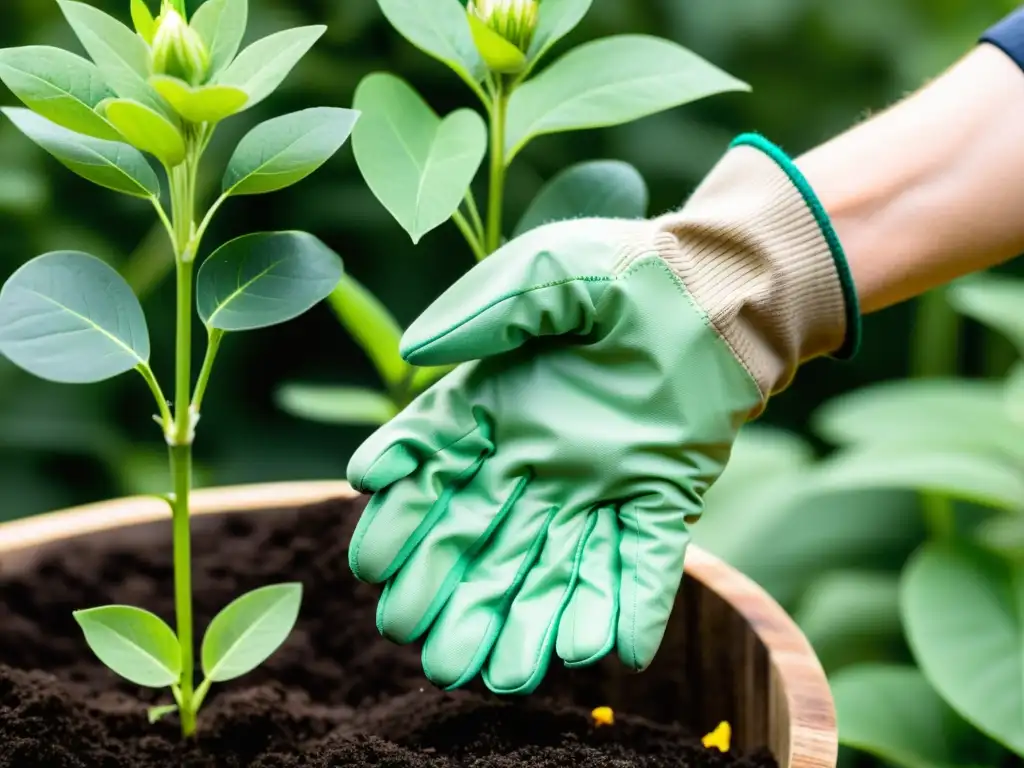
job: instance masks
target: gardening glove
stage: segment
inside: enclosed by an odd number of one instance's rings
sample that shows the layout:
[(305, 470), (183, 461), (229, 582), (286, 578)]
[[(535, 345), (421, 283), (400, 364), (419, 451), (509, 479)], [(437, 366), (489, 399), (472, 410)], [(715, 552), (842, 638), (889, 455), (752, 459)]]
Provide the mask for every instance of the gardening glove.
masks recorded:
[(616, 648), (622, 662), (636, 671), (648, 667), (657, 652), (680, 584), (691, 524), (702, 514), (702, 497), (724, 468), (740, 425), (761, 413), (769, 397), (788, 385), (801, 362), (819, 355), (851, 356), (858, 340), (859, 314), (849, 272), (831, 224), (799, 171), (781, 151), (758, 136), (740, 136), (681, 211), (647, 221), (584, 219), (546, 225), (513, 240), (454, 284), (409, 328), (402, 341), (402, 357), (416, 365), (462, 364), (371, 437), (352, 458), (347, 475), (356, 489), (372, 494), (350, 544), (350, 566), (359, 580), (386, 584), (376, 615), (380, 633), (401, 644), (425, 637), (422, 657), (425, 674), (438, 686), (461, 687), (482, 671), (485, 684), (496, 693), (530, 693), (542, 681), (554, 651), (568, 666), (587, 666)]

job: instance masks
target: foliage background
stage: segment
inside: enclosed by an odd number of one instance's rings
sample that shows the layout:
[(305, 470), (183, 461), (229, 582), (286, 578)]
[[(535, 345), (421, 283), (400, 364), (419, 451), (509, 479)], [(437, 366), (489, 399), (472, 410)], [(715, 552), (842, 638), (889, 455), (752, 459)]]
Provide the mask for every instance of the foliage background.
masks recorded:
[[(921, 85), (967, 51), (985, 29), (1019, 4), (1014, 0), (693, 0), (595, 0), (593, 11), (558, 51), (595, 37), (624, 32), (643, 32), (673, 38), (753, 86), (753, 93), (719, 96), (620, 128), (542, 137), (511, 168), (507, 215), (514, 221), (544, 180), (569, 164), (585, 159), (618, 158), (634, 163), (649, 180), (654, 213), (679, 205), (737, 133), (755, 129), (797, 155)], [(229, 337), (218, 360), (197, 442), (198, 485), (343, 476), (347, 458), (369, 429), (303, 423), (280, 412), (274, 401), (275, 388), (289, 380), (375, 385), (375, 370), (324, 306), (297, 321), (275, 329)], [(137, 376), (88, 387), (55, 385), (37, 381), (0, 359), (0, 521), (128, 493), (166, 490), (164, 445), (148, 414), (149, 394)], [(65, 248), (88, 250), (116, 265), (141, 295), (151, 327), (154, 371), (167, 380), (173, 356), (171, 254), (146, 203), (96, 189), (65, 170), (5, 122), (0, 125), (0, 281), (39, 252)], [(473, 263), (455, 227), (446, 224), (415, 247), (362, 183), (348, 146), (324, 169), (288, 192), (229, 202), (207, 239), (207, 249), (253, 228), (311, 230), (343, 256), (348, 270), (382, 299), (405, 324)], [(330, 30), (272, 99), (222, 127), (210, 153), (222, 160), (249, 128), (267, 117), (315, 104), (349, 107), (356, 84), (368, 72), (387, 69), (410, 80), (440, 113), (472, 103), (471, 93), (442, 66), (412, 48), (386, 24), (374, 0), (253, 0), (248, 41), (287, 26), (327, 22)], [(762, 423), (792, 430), (822, 447), (808, 431), (809, 417), (824, 401), (867, 384), (904, 377), (911, 371), (958, 372), (971, 376), (1001, 376), (1015, 357), (1007, 341), (968, 322), (962, 328), (944, 303), (926, 299), (867, 318), (863, 353), (851, 364), (818, 361), (806, 367), (792, 389), (774, 401)], [(50, 44), (81, 51), (54, 3), (44, 0), (5, 0), (0, 46)], [(901, 565), (909, 539), (894, 534), (870, 544), (874, 557)], [(92, 0), (104, 10), (127, 19), (127, 0)], [(798, 595), (776, 578), (772, 590), (788, 604)], [(763, 558), (761, 576), (780, 561), (779, 549)], [(851, 547), (850, 557), (863, 558), (865, 543)], [(751, 571), (758, 571), (758, 556), (746, 556)], [(11, 94), (1, 93), (0, 103), (15, 104)], [(825, 659), (835, 669), (845, 660)], [(1020, 263), (1003, 270), (1021, 273)]]

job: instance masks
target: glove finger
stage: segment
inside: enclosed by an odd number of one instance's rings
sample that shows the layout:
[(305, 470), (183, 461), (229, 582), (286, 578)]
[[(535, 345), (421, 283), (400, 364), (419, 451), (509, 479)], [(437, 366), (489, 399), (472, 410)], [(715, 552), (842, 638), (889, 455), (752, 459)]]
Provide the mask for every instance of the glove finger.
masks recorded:
[(381, 634), (395, 642), (408, 643), (418, 639), (430, 626), (464, 576), (466, 571), (526, 489), (529, 478), (505, 477), (497, 461), (487, 460), (474, 478), (452, 497), (445, 514), (440, 517), (387, 586), (378, 604), (377, 625)]
[(491, 691), (498, 694), (530, 694), (541, 683), (547, 671), (559, 630), (559, 623), (573, 591), (589, 537), (598, 519), (596, 513), (587, 514), (575, 509), (562, 509), (554, 518), (549, 528), (541, 555), (537, 563), (530, 571), (522, 587), (512, 603), (508, 616), (495, 644), (483, 676), (484, 682)]
[(423, 393), (393, 419), (377, 430), (357, 448), (348, 465), (347, 474), (350, 484), (357, 490), (363, 492), (376, 492), (410, 475), (427, 462), (433, 455), (458, 443), (471, 433), (479, 431), (490, 449), (490, 427), (479, 413), (475, 414), (469, 401), (465, 400), (463, 384), (471, 366), (450, 373), (445, 380)]
[(574, 589), (560, 621), (556, 646), (557, 654), (569, 668), (586, 666), (595, 663), (608, 654), (615, 645), (619, 607), (619, 581), (620, 575), (618, 522), (615, 509), (605, 507), (595, 512), (596, 523), (586, 542)]
[(645, 670), (653, 660), (661, 643), (683, 575), (684, 560), (690, 537), (684, 518), (689, 515), (699, 514), (700, 508), (693, 496), (673, 487), (631, 500), (619, 509), (621, 572), (619, 594), (620, 609), (617, 632), (618, 654), (623, 663), (637, 671)]
[(444, 515), (453, 494), (473, 478), (490, 452), (490, 442), (481, 430), (475, 430), (453, 445), (437, 453), (416, 473), (400, 480), (373, 495), (358, 522), (349, 547), (349, 562), (352, 572), (358, 579), (371, 583), (387, 581), (402, 565), (418, 544), (429, 532), (433, 524)]
[(451, 690), (466, 684), (479, 673), (499, 633), (510, 605), (527, 574), (539, 555), (544, 543), (548, 527), (556, 511), (548, 501), (536, 497), (527, 492), (515, 505), (488, 545), (470, 567), (442, 610), (429, 632), (422, 651), (423, 671), (434, 684)]
[(401, 355), (414, 365), (443, 365), (490, 357), (516, 349), (533, 337), (585, 333), (593, 327), (596, 303), (610, 283), (616, 262), (622, 257), (621, 245), (638, 227), (637, 222), (578, 219), (539, 227), (512, 241), (464, 275), (443, 294), (408, 328), (401, 342)]

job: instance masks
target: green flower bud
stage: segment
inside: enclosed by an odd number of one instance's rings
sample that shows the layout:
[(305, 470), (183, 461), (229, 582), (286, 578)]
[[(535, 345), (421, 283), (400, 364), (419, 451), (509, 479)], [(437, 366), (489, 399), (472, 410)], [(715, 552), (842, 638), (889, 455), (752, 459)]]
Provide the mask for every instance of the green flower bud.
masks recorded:
[(182, 80), (194, 86), (202, 84), (207, 76), (210, 62), (208, 50), (197, 32), (190, 27), (176, 8), (166, 0), (157, 22), (152, 44), (152, 57), (153, 73), (157, 75), (168, 75)]
[(468, 13), (480, 20), (490, 29), (525, 55), (528, 50), (537, 26), (538, 16), (538, 0), (470, 0), (467, 8)]

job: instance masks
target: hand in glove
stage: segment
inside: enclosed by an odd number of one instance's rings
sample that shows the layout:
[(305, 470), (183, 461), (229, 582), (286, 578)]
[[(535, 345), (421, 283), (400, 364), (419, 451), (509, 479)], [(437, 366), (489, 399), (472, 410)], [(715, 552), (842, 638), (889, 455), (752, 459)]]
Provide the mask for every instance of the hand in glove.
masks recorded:
[(786, 387), (803, 360), (825, 354), (848, 357), (856, 345), (860, 319), (847, 266), (827, 217), (791, 160), (757, 135), (739, 138), (681, 211), (646, 221), (585, 219), (542, 226), (511, 242), (452, 286), (406, 331), (401, 354), (414, 365), (462, 364), (366, 441), (351, 460), (348, 478), (357, 489), (373, 494), (350, 544), (350, 564), (358, 579), (387, 585), (378, 607), (377, 626), (386, 637), (403, 644), (426, 635), (422, 661), (426, 675), (441, 687), (461, 686), (481, 672), (495, 693), (531, 693), (544, 677), (553, 651), (570, 667), (592, 664), (615, 648), (624, 665), (642, 671), (656, 655), (681, 581), (690, 525), (701, 515), (703, 495), (723, 470), (740, 425), (761, 413), (769, 396)]

